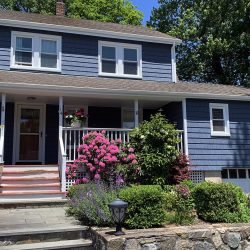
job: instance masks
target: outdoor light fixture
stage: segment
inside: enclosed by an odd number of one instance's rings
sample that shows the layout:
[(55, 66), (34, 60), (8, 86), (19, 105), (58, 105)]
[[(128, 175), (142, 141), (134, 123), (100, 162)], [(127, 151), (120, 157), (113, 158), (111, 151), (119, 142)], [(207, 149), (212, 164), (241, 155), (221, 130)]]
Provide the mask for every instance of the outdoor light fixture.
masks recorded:
[(124, 220), (126, 211), (128, 206), (128, 203), (120, 199), (117, 199), (115, 200), (109, 204), (109, 209), (111, 213), (112, 217), (113, 220), (116, 225), (116, 232), (113, 234), (117, 236), (118, 236), (126, 234), (122, 231), (122, 224)]
[(160, 113), (162, 113), (164, 111), (161, 107), (158, 111)]

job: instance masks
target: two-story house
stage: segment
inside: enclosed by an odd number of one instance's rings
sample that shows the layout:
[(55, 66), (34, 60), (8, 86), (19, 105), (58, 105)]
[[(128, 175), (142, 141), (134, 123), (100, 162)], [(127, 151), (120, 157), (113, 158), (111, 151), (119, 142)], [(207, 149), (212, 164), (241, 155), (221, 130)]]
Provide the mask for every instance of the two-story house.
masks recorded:
[[(179, 148), (190, 157), (193, 171), (192, 178), (195, 183), (205, 179), (219, 181), (232, 181), (243, 187), (245, 191), (250, 192), (250, 90), (242, 87), (181, 82), (176, 79), (175, 47), (182, 42), (174, 37), (143, 27), (124, 25), (86, 20), (71, 19), (64, 17), (63, 2), (57, 2), (57, 15), (53, 16), (7, 11), (0, 11), (0, 73), (1, 113), (0, 162), (4, 164), (2, 176), (0, 180), (0, 199), (5, 200), (62, 198), (67, 187), (72, 184), (72, 180), (66, 179), (65, 172), (66, 163), (74, 160), (77, 156), (77, 148), (84, 133), (93, 130), (106, 130), (109, 138), (120, 138), (124, 141), (128, 140), (129, 129), (137, 125), (161, 108), (169, 121), (176, 123), (183, 141)], [(63, 115), (65, 111), (73, 111), (83, 107), (89, 117), (85, 128), (74, 128), (66, 126)]]

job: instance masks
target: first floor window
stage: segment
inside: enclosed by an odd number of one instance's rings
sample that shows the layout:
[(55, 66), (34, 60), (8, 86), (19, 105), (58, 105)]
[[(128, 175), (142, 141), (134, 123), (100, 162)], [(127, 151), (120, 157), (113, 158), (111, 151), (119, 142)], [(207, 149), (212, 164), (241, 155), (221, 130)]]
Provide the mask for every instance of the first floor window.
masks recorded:
[(229, 122), (228, 105), (226, 104), (221, 104), (211, 103), (210, 106), (210, 116), (211, 134), (213, 136), (228, 136), (230, 135)]
[(20, 65), (28, 66), (32, 66), (32, 38), (22, 37), (16, 37), (16, 42), (15, 59), (15, 64)]

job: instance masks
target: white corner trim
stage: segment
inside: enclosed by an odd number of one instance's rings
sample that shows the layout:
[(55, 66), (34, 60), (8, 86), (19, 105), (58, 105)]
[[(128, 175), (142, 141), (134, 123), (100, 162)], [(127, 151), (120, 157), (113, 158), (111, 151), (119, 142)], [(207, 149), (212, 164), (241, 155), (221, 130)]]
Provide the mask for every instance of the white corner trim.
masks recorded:
[[(129, 78), (138, 79), (142, 79), (142, 45), (123, 43), (113, 42), (101, 41), (102, 40), (98, 41), (98, 72), (99, 76), (116, 77)], [(116, 73), (108, 73), (102, 72), (102, 47), (104, 46), (111, 47), (115, 47), (116, 59), (115, 57), (116, 65)], [(135, 49), (137, 52), (137, 75), (128, 74), (124, 74), (124, 49), (127, 49), (125, 48), (131, 49)]]
[(172, 82), (176, 83), (177, 81), (176, 65), (176, 56), (175, 47), (175, 43), (174, 43), (171, 48), (171, 58), (172, 74)]
[(0, 19), (0, 25), (7, 26), (20, 27), (22, 28), (33, 29), (58, 32), (74, 34), (87, 35), (102, 37), (121, 39), (131, 40), (136, 41), (140, 41), (157, 43), (170, 44), (176, 43), (176, 45), (181, 44), (182, 40), (175, 38), (156, 37), (154, 36), (141, 35), (128, 33), (111, 31), (105, 30), (101, 30), (85, 28), (69, 26), (51, 24), (26, 21), (15, 20), (5, 19)]
[(183, 122), (184, 138), (184, 152), (187, 156), (189, 155), (188, 144), (188, 133), (187, 128), (188, 130), (187, 121), (187, 114), (186, 103), (186, 99), (183, 99), (182, 102), (182, 106)]
[[(10, 68), (13, 69), (25, 69), (39, 71), (57, 72), (61, 72), (62, 50), (62, 40), (61, 36), (47, 35), (46, 34), (32, 33), (26, 32), (12, 31), (11, 34), (11, 45)], [(15, 64), (16, 37), (18, 37), (18, 36), (22, 37), (31, 38), (32, 40), (32, 66), (26, 66)], [(57, 68), (53, 68), (41, 67), (41, 43), (42, 39), (56, 41), (57, 45)]]
[[(229, 112), (229, 108), (228, 104), (222, 103), (209, 103), (210, 122), (211, 136), (226, 137), (230, 137), (230, 127)], [(212, 110), (215, 109), (222, 109), (223, 111), (224, 127), (224, 131), (214, 131), (213, 128), (213, 119)]]

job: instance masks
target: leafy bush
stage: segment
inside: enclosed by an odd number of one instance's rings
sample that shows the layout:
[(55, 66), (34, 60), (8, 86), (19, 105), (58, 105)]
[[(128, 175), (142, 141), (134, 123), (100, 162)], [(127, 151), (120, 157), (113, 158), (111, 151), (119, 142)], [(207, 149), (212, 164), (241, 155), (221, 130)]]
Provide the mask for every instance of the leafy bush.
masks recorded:
[(202, 219), (206, 221), (215, 222), (225, 222), (229, 223), (240, 222), (246, 222), (250, 220), (250, 215), (247, 198), (240, 187), (230, 183), (221, 183), (203, 182), (197, 185), (196, 185), (192, 193), (194, 198), (197, 212), (198, 216)]
[(160, 186), (144, 185), (136, 185), (131, 187), (127, 188), (121, 190), (120, 194), (120, 198), (128, 202), (128, 208), (125, 221), (125, 226), (129, 228), (148, 228), (160, 226), (164, 224), (166, 218), (166, 214), (164, 208), (164, 193)]
[(185, 180), (189, 180), (190, 178), (190, 174), (191, 172), (189, 166), (190, 166), (189, 159), (185, 154), (180, 154), (174, 161), (171, 168), (171, 184), (178, 184), (181, 182)]
[(132, 131), (130, 135), (130, 141), (131, 145), (135, 148), (137, 157), (138, 164), (141, 169), (140, 173), (141, 177), (141, 184), (151, 184), (164, 185), (170, 183), (171, 169), (173, 163), (179, 154), (177, 147), (179, 140), (177, 136), (179, 132), (176, 130), (174, 125), (167, 122), (166, 117), (158, 113), (151, 117), (150, 121), (145, 121), (137, 128)]
[(68, 178), (76, 178), (79, 171), (83, 171), (87, 174), (85, 178), (76, 180), (76, 184), (86, 183), (93, 180), (98, 181), (100, 180), (109, 182), (110, 181), (116, 182), (116, 178), (120, 182), (124, 182), (123, 177), (123, 173), (117, 171), (117, 166), (125, 165), (127, 169), (128, 168), (132, 168), (132, 166), (137, 165), (136, 155), (134, 153), (134, 149), (131, 147), (121, 146), (122, 141), (120, 139), (114, 140), (116, 141), (107, 139), (105, 135), (106, 131), (98, 132), (94, 131), (87, 134), (83, 136), (83, 143), (78, 147), (79, 157), (75, 160), (73, 164), (68, 164), (66, 171)]
[(82, 222), (86, 225), (93, 226), (108, 226), (112, 225), (112, 220), (111, 215), (109, 211), (108, 204), (114, 200), (117, 196), (117, 192), (118, 192), (116, 188), (111, 186), (107, 186), (106, 184), (99, 182), (93, 183), (95, 182), (89, 182), (91, 183), (77, 185), (71, 187), (68, 193), (69, 200), (68, 205), (67, 213), (74, 216), (74, 217)]
[(172, 213), (172, 217), (170, 222), (183, 225), (184, 224), (189, 224), (193, 222), (195, 218), (194, 206), (194, 201), (191, 194), (188, 186), (184, 184), (179, 184), (181, 185), (173, 186), (172, 189), (167, 191), (164, 196), (165, 204), (165, 208), (167, 212), (174, 212), (174, 216)]

